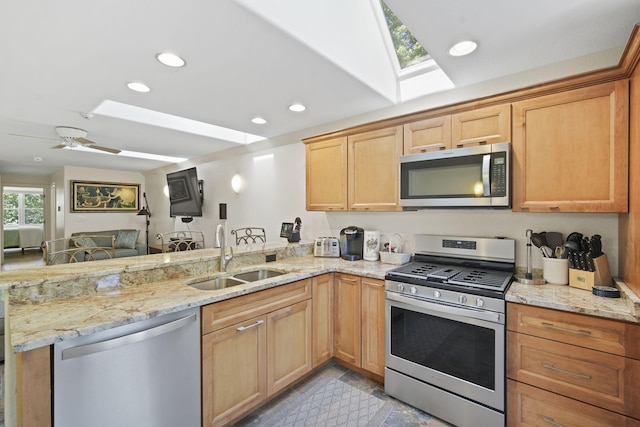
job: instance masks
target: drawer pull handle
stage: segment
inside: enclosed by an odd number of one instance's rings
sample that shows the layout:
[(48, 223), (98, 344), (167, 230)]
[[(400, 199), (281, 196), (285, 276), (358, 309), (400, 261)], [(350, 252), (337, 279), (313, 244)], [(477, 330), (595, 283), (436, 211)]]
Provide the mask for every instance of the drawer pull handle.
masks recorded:
[(259, 320), (255, 323), (247, 326), (238, 327), (237, 330), (237, 331), (241, 332), (254, 327), (258, 326), (263, 323), (264, 323), (264, 320)]
[(543, 366), (545, 368), (564, 373), (576, 376), (582, 378), (587, 379), (591, 379), (592, 376), (587, 374), (582, 373), (578, 373), (558, 368), (550, 364), (544, 363)]
[(544, 416), (542, 417), (544, 421), (554, 426), (559, 427), (566, 427), (565, 425), (558, 423), (552, 418), (550, 417)]
[(285, 312), (271, 317), (272, 320), (276, 320), (288, 316), (294, 312), (294, 310), (292, 309), (290, 309)]
[(551, 328), (563, 331), (569, 332), (586, 335), (591, 335), (591, 331), (578, 329), (574, 329), (557, 326), (553, 324), (544, 322), (542, 322), (542, 325)]

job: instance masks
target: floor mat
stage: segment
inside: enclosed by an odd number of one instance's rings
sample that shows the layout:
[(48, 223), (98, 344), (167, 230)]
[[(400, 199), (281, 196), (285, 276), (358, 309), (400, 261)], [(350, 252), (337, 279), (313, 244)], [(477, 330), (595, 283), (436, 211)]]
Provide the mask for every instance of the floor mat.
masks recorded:
[(382, 425), (392, 409), (391, 404), (335, 378), (323, 378), (307, 392), (294, 399), (289, 400), (280, 408), (276, 408), (262, 421), (261, 425), (275, 427), (304, 426), (304, 427), (345, 426), (378, 427)]

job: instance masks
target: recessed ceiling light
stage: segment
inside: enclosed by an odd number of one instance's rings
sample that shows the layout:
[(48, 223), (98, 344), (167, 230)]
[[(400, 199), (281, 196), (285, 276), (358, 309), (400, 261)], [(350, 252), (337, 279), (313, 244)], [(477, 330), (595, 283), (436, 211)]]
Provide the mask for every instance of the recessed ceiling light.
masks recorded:
[(150, 91), (150, 87), (145, 84), (141, 82), (129, 82), (131, 83), (127, 83), (127, 87), (133, 91), (145, 93)]
[(177, 68), (185, 66), (186, 64), (185, 60), (178, 56), (174, 54), (164, 52), (166, 53), (160, 53), (156, 55), (156, 59), (163, 64), (168, 66)]
[(267, 123), (266, 119), (265, 119), (261, 117), (253, 117), (255, 118), (251, 119), (251, 122), (255, 124), (265, 124)]
[(449, 51), (449, 54), (453, 56), (464, 56), (469, 54), (476, 50), (477, 46), (477, 42), (467, 40), (456, 43)]
[(36, 162), (42, 162), (43, 160), (43, 158), (41, 157), (35, 157), (32, 159)]
[(304, 105), (297, 103), (289, 106), (289, 109), (294, 112), (301, 112), (306, 110), (306, 108)]

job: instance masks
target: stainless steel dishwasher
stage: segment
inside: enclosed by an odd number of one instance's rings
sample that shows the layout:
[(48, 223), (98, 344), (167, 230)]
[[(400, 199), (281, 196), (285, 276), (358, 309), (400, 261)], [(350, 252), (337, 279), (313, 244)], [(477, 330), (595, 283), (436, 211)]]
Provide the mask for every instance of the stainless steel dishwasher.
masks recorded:
[(200, 334), (199, 309), (195, 308), (126, 325), (59, 343), (54, 345), (53, 414), (55, 427), (111, 427), (115, 426), (156, 427), (197, 427), (201, 425), (200, 404)]

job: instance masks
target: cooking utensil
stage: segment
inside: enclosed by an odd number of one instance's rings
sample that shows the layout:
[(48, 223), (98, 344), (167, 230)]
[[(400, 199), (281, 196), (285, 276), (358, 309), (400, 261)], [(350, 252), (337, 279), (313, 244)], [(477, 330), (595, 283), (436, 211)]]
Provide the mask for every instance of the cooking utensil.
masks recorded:
[(553, 258), (554, 254), (554, 251), (549, 247), (545, 245), (544, 245), (540, 247), (542, 253), (544, 257), (551, 258)]
[(560, 247), (564, 244), (564, 239), (562, 233), (558, 232), (547, 232), (545, 236), (546, 244), (548, 246), (552, 248)]
[(580, 249), (580, 245), (574, 241), (568, 241), (564, 243), (564, 245), (568, 250), (575, 251), (579, 251)]
[(541, 248), (541, 247), (546, 245), (545, 231), (541, 233), (532, 233), (531, 236), (531, 240), (536, 247)]
[(568, 258), (567, 257), (567, 248), (563, 245), (561, 246), (556, 246), (554, 250), (554, 254), (555, 258), (564, 259)]

